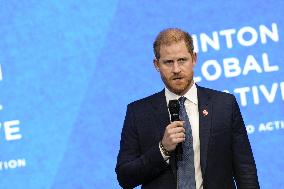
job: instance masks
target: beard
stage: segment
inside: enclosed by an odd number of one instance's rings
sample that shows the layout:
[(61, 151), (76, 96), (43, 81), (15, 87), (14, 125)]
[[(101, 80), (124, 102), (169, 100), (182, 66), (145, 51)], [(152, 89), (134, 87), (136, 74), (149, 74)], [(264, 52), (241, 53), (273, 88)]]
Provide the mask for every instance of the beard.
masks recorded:
[(188, 77), (181, 75), (175, 75), (169, 78), (163, 77), (161, 74), (161, 79), (162, 79), (166, 87), (172, 92), (180, 96), (184, 95), (191, 87), (193, 83), (193, 75), (189, 77)]

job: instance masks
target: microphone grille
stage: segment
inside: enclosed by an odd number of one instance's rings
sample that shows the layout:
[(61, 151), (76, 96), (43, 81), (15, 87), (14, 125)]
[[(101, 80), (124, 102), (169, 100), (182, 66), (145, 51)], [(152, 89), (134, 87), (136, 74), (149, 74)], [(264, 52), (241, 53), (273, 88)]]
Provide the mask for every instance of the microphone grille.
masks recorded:
[(180, 106), (179, 101), (177, 100), (170, 100), (168, 106), (169, 110), (171, 114), (179, 114)]

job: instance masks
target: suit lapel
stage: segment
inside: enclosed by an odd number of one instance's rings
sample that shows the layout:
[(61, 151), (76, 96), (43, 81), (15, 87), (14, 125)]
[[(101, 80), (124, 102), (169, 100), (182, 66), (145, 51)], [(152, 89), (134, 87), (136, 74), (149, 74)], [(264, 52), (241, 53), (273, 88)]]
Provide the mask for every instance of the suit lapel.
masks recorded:
[(206, 167), (207, 158), (208, 150), (208, 146), (210, 137), (211, 127), (212, 109), (212, 105), (209, 94), (207, 92), (204, 88), (197, 86), (198, 103), (199, 115), (199, 127), (200, 147), (200, 157), (201, 169), (203, 177), (204, 178)]

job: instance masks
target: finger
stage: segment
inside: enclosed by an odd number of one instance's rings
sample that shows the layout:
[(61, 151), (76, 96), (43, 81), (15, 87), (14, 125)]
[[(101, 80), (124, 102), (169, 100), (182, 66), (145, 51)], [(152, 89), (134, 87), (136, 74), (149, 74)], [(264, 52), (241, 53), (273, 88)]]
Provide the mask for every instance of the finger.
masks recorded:
[(186, 140), (185, 139), (185, 134), (183, 133), (175, 133), (177, 134), (173, 134), (169, 136), (169, 139), (172, 144), (176, 144), (178, 142)]
[(176, 128), (172, 128), (168, 130), (169, 135), (170, 134), (177, 133), (185, 133), (185, 129), (182, 127), (174, 127)]
[(179, 127), (183, 127), (184, 123), (184, 121), (175, 121), (170, 124), (168, 126), (169, 130), (171, 128)]
[(169, 124), (166, 128), (167, 131), (169, 131), (173, 129), (173, 128), (180, 127), (179, 124), (180, 126), (180, 124), (176, 122), (173, 122)]
[(176, 145), (177, 144), (181, 142), (184, 142), (185, 140), (185, 138), (174, 138), (173, 141)]
[(171, 122), (177, 126), (175, 127), (183, 127), (185, 122), (183, 121), (173, 121), (175, 122)]
[(185, 133), (176, 133), (174, 134), (170, 135), (174, 138), (185, 138)]

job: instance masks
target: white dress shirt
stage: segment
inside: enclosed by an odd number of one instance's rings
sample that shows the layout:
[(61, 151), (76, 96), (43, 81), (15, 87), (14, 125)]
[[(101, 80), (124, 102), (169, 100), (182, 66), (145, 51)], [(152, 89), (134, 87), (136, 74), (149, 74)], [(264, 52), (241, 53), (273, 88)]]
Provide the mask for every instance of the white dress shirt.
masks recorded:
[[(196, 189), (203, 189), (203, 182), (201, 169), (200, 160), (200, 150), (199, 129), (199, 116), (198, 105), (197, 88), (195, 84), (196, 83), (194, 83), (187, 93), (183, 96), (186, 97), (185, 106), (188, 117), (191, 125), (193, 141), (194, 158), (195, 174), (196, 185)], [(165, 93), (167, 104), (168, 104), (170, 100), (178, 100), (181, 96), (175, 94), (170, 91), (166, 88), (165, 89)], [(169, 159), (167, 158), (169, 157), (164, 156), (162, 152), (161, 152), (165, 160)]]

